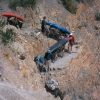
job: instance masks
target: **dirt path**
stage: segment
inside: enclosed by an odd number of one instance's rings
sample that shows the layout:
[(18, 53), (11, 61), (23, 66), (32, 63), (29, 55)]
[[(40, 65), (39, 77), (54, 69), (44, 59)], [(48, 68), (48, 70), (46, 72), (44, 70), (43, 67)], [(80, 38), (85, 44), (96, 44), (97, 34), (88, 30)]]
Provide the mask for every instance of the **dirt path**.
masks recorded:
[[(56, 60), (58, 61), (53, 62), (55, 63), (50, 62), (50, 67), (51, 71), (48, 73), (52, 73), (53, 75), (54, 71), (56, 71), (60, 72), (63, 71), (65, 68), (66, 70), (66, 68), (69, 64), (69, 63), (71, 60), (72, 59), (76, 57), (81, 51), (82, 50), (82, 46), (78, 45), (74, 45), (73, 48), (73, 52), (71, 53), (64, 52), (64, 56), (62, 58), (60, 57)], [(68, 43), (67, 45), (66, 43), (66, 49), (67, 47)]]
[[(73, 48), (73, 49), (72, 53), (70, 53), (64, 52), (64, 56), (61, 58), (62, 57), (58, 57), (57, 62), (56, 60), (53, 64), (51, 61), (49, 62), (50, 66), (50, 70), (48, 74), (48, 72), (46, 73), (42, 72), (41, 74), (42, 76), (50, 74), (54, 75), (55, 74), (61, 73), (65, 73), (65, 70), (69, 64), (71, 60), (72, 59), (78, 56), (78, 55), (82, 50), (82, 46), (78, 45), (74, 45)], [(68, 43), (67, 43), (65, 48), (67, 49)]]

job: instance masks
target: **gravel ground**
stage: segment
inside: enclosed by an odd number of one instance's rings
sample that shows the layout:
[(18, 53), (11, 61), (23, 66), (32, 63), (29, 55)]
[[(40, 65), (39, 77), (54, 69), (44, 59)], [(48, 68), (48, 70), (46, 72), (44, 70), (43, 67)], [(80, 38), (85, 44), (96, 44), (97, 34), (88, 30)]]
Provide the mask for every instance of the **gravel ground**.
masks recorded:
[[(68, 66), (71, 59), (76, 57), (78, 54), (79, 53), (81, 52), (82, 48), (80, 45), (77, 51), (76, 46), (78, 45), (74, 45), (73, 48), (73, 50), (71, 54), (66, 52), (64, 52), (64, 54), (63, 58), (61, 58), (59, 57), (55, 63), (50, 63), (50, 68), (56, 68), (54, 69), (58, 68), (63, 69), (67, 67)], [(66, 50), (67, 48), (67, 43), (66, 45)]]

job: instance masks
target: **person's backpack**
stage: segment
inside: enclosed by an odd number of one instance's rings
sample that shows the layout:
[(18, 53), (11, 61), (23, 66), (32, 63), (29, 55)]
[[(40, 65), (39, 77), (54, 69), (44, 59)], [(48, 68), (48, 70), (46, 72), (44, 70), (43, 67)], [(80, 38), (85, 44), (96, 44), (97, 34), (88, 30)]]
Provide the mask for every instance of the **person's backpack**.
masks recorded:
[(44, 63), (44, 58), (42, 57), (40, 57), (39, 60), (40, 63)]

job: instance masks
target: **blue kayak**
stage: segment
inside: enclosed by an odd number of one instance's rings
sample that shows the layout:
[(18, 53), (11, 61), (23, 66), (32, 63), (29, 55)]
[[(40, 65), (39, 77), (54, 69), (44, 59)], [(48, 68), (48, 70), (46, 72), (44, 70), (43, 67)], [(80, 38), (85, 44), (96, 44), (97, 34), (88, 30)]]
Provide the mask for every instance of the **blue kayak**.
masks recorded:
[(57, 51), (60, 47), (65, 45), (68, 41), (65, 39), (63, 39), (61, 40), (56, 43), (49, 49), (51, 54), (52, 53), (53, 53)]
[(58, 29), (64, 33), (70, 34), (72, 33), (65, 28), (56, 24), (50, 22), (46, 22), (46, 25), (48, 25), (57, 29)]
[(59, 41), (52, 46), (45, 54), (44, 58), (47, 60), (53, 59), (52, 58), (52, 54), (56, 54), (55, 53), (60, 47), (65, 45), (68, 41), (67, 39), (63, 39)]

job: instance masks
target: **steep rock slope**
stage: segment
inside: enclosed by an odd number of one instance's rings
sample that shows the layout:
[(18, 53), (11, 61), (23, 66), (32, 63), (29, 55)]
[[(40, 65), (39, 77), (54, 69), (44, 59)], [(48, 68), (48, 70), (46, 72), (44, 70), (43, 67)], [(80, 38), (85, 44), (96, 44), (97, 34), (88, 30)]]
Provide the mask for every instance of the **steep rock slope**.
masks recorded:
[[(40, 19), (45, 15), (47, 16), (47, 20), (49, 20), (55, 23), (57, 23), (63, 26), (64, 26), (71, 31), (74, 30), (74, 33), (77, 41), (81, 41), (80, 45), (82, 45), (83, 46), (81, 54), (80, 52), (77, 57), (73, 59), (71, 59), (69, 66), (68, 65), (63, 73), (57, 73), (53, 75), (49, 76), (55, 78), (59, 83), (61, 91), (62, 90), (66, 92), (65, 100), (92, 100), (94, 99), (99, 100), (100, 82), (100, 67), (99, 69), (100, 63), (100, 33), (99, 35), (100, 29), (100, 24), (99, 22), (95, 20), (95, 13), (97, 13), (100, 6), (99, 0), (93, 0), (93, 2), (91, 6), (87, 4), (88, 5), (80, 4), (78, 6), (78, 11), (75, 15), (71, 14), (63, 8), (64, 7), (55, 0), (51, 2), (51, 0), (39, 0), (38, 5), (36, 10), (34, 10), (34, 11), (30, 8), (25, 9), (18, 7), (16, 13), (18, 13), (24, 17), (25, 17), (25, 21), (24, 26), (27, 30), (35, 31), (31, 29), (34, 29), (39, 28), (40, 30)], [(40, 39), (35, 38), (30, 35), (31, 31), (17, 30), (18, 32), (18, 37), (14, 43), (9, 47), (5, 46), (4, 47), (2, 43), (0, 43), (0, 63), (4, 70), (3, 74), (0, 79), (1, 82), (6, 84), (6, 86), (9, 82), (12, 86), (14, 86), (18, 89), (30, 91), (32, 92), (36, 90), (43, 91), (44, 89), (44, 84), (43, 84), (48, 78), (49, 77), (41, 79), (41, 75), (39, 74), (36, 66), (34, 62), (33, 63), (33, 58), (34, 56), (43, 54), (55, 41), (49, 43), (50, 39), (40, 37)], [(49, 99), (53, 100), (54, 98), (49, 95), (45, 93), (41, 94), (41, 99), (45, 100)], [(5, 100), (6, 96), (0, 95), (0, 99)], [(20, 59), (21, 55), (25, 55), (25, 60)], [(95, 30), (95, 26), (97, 26), (99, 30)], [(39, 100), (39, 96), (38, 95), (35, 99)], [(44, 94), (48, 96), (46, 97), (48, 98), (43, 97), (43, 96)], [(23, 96), (20, 96), (21, 100), (23, 100)], [(33, 98), (28, 98), (28, 100), (33, 100)], [(0, 88), (2, 89), (1, 90), (6, 87), (4, 86)], [(19, 94), (21, 93), (17, 91)], [(41, 93), (37, 93), (37, 95), (39, 94)], [(0, 93), (1, 94), (2, 90)]]
[[(36, 40), (33, 36), (25, 34), (23, 36), (21, 30), (14, 28), (16, 27), (10, 26), (8, 24), (7, 28), (12, 28), (17, 34), (16, 42), (11, 43), (13, 44), (9, 44), (6, 46), (4, 46), (1, 40), (0, 38), (0, 42), (1, 41), (0, 48), (0, 81), (1, 85), (0, 94), (0, 99), (5, 100), (11, 100), (11, 98), (14, 100), (39, 100), (39, 98), (43, 99), (43, 100), (47, 98), (51, 100), (53, 98), (50, 94), (46, 93), (46, 92), (43, 86), (45, 85), (43, 83), (41, 77), (36, 65), (33, 60), (35, 59), (33, 58), (37, 55), (43, 56), (43, 54), (47, 49), (48, 51), (48, 46), (50, 46), (56, 42), (55, 40), (44, 38), (41, 34), (38, 38), (36, 35)], [(37, 96), (35, 97), (34, 98), (35, 94), (32, 95), (34, 96), (31, 96), (34, 90)], [(41, 93), (41, 96), (39, 96), (37, 95)], [(27, 93), (24, 93), (24, 91), (27, 91)], [(42, 95), (41, 91), (44, 91)], [(5, 95), (5, 93), (8, 93), (8, 95)], [(46, 43), (41, 43), (44, 41)], [(24, 95), (28, 95), (26, 96), (24, 98)], [(17, 90), (15, 89), (19, 89), (19, 91)], [(30, 95), (27, 94), (29, 93)], [(45, 50), (44, 48), (45, 46)]]

